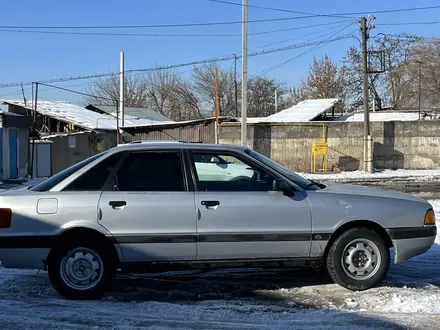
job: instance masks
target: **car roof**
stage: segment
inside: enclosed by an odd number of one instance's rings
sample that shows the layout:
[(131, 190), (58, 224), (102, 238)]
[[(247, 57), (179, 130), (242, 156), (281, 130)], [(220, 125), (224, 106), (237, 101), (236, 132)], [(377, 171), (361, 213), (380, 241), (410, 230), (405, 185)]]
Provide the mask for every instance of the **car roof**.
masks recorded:
[(156, 140), (146, 140), (144, 141), (134, 141), (116, 146), (113, 150), (134, 150), (157, 149), (175, 149), (176, 147), (180, 149), (201, 149), (226, 150), (243, 151), (248, 148), (243, 146), (238, 145), (222, 144), (211, 144), (207, 143), (191, 142), (172, 140), (166, 140), (162, 141)]

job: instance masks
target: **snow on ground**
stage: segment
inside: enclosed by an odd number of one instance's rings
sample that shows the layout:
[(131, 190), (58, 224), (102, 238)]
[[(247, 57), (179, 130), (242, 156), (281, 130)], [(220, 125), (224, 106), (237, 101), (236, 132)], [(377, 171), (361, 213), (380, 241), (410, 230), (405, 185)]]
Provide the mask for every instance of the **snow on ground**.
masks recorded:
[[(120, 276), (112, 290), (101, 301), (69, 301), (62, 298), (52, 289), (46, 273), (29, 270), (9, 270), (0, 268), (0, 329), (9, 329), (207, 329), (333, 329), (337, 330), (356, 329), (439, 329), (440, 320), (440, 235), (435, 244), (428, 252), (401, 265), (391, 265), (390, 272), (382, 286), (362, 292), (352, 292), (330, 282), (327, 277), (310, 270), (255, 270), (171, 272), (154, 276)], [(440, 200), (430, 200), (437, 214), (437, 220), (440, 225)]]
[(338, 180), (367, 179), (365, 180), (374, 179), (387, 179), (387, 180), (399, 178), (415, 178), (418, 180), (429, 181), (435, 179), (440, 179), (440, 169), (436, 170), (407, 170), (403, 169), (391, 170), (387, 169), (385, 170), (377, 171), (373, 173), (369, 173), (364, 171), (351, 171), (335, 173), (317, 173), (313, 174), (309, 173), (303, 173), (297, 172), (297, 174), (306, 178), (314, 180)]

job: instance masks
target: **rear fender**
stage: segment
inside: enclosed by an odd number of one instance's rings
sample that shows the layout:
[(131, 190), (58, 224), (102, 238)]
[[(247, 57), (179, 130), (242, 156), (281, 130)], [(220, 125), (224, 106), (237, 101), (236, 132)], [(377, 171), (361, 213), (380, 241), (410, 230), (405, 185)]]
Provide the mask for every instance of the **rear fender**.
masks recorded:
[(58, 236), (65, 232), (69, 230), (81, 228), (93, 230), (102, 234), (111, 240), (115, 247), (120, 261), (124, 260), (123, 259), (123, 254), (119, 244), (113, 242), (116, 242), (116, 240), (110, 231), (109, 231), (98, 223), (93, 221), (79, 220), (75, 220), (77, 221), (72, 221), (65, 224), (64, 223), (54, 235)]

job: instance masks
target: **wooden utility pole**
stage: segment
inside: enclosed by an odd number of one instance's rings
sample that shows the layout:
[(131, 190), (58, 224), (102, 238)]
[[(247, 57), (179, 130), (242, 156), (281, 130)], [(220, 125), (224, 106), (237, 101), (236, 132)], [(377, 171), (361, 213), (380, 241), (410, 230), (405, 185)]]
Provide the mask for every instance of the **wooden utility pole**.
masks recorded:
[[(373, 172), (373, 145), (372, 138), (370, 132), (369, 109), (369, 95), (368, 76), (367, 41), (369, 37), (368, 30), (374, 28), (374, 25), (367, 26), (367, 21), (367, 17), (363, 17), (358, 21), (360, 24), (360, 29), (362, 37), (362, 60), (363, 82), (363, 93), (364, 115), (364, 149), (363, 156), (364, 166), (364, 170), (371, 173)], [(368, 19), (369, 20), (375, 19), (374, 17), (368, 18)]]

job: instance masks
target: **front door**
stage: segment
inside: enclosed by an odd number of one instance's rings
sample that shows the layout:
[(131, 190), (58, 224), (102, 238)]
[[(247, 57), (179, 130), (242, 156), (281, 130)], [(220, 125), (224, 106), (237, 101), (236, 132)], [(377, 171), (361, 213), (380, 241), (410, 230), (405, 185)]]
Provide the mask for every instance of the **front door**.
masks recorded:
[[(190, 157), (196, 178), (197, 188), (195, 195), (196, 206), (199, 212), (197, 229), (198, 239), (198, 260), (268, 258), (277, 258), (308, 257), (310, 253), (311, 237), (311, 212), (309, 203), (305, 192), (298, 192), (292, 197), (288, 197), (279, 192), (273, 191), (273, 182), (276, 176), (263, 169), (242, 155), (222, 152), (205, 152), (193, 151)], [(215, 170), (215, 176), (210, 173), (211, 164), (205, 166), (201, 159), (212, 159), (215, 164), (220, 158), (221, 164)], [(223, 168), (223, 175), (218, 174)], [(227, 162), (226, 167), (223, 161)]]
[(112, 233), (121, 248), (125, 262), (181, 260), (195, 260), (197, 251), (196, 234), (196, 214), (194, 202), (194, 192), (188, 190), (182, 159), (181, 152), (177, 151), (151, 151), (130, 153), (123, 162), (116, 175), (109, 191), (103, 191), (99, 203), (99, 223)]

